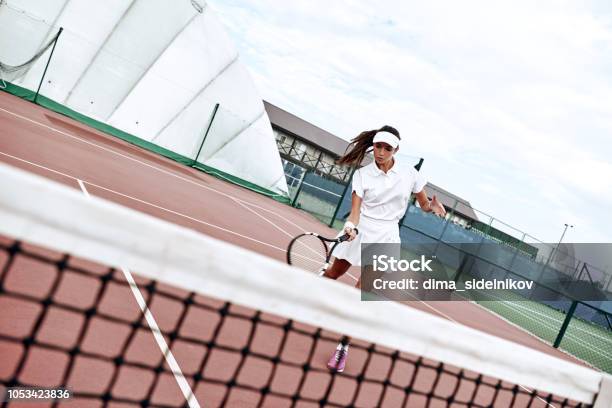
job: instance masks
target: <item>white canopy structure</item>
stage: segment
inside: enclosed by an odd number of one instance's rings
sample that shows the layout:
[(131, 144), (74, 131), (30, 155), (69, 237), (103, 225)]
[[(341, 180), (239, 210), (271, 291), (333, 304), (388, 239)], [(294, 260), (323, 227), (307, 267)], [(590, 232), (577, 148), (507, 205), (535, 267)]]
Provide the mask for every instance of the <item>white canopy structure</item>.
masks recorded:
[[(99, 1), (77, 0), (0, 0), (0, 68), (18, 67), (44, 48), (63, 26), (39, 94), (77, 112), (171, 151), (284, 196), (288, 195), (287, 186), (271, 126), (260, 97), (232, 42), (210, 8), (203, 0), (113, 0)], [(42, 57), (13, 71), (1, 70), (5, 80), (33, 91), (37, 89), (51, 51), (49, 46)]]

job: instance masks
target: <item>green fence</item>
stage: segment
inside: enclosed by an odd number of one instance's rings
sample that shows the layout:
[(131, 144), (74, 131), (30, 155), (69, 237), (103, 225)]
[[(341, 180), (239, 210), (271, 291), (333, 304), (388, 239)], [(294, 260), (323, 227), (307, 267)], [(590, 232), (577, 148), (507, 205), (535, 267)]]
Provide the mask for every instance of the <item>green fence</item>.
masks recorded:
[[(532, 280), (535, 287), (530, 291), (511, 291), (497, 292), (486, 300), (481, 297), (472, 300), (509, 321), (537, 336), (550, 345), (561, 349), (604, 371), (612, 373), (612, 313), (605, 309), (610, 307), (612, 296), (598, 285), (586, 279), (578, 279), (577, 274), (567, 274), (562, 263), (559, 270), (547, 263), (545, 257), (533, 256), (533, 251), (523, 251), (521, 245), (505, 245), (499, 242), (499, 236), (489, 237), (453, 223), (448, 219), (442, 220), (411, 205), (400, 229), (402, 245), (412, 252), (427, 253), (441, 260), (446, 259), (445, 265), (455, 266), (451, 272), (459, 281), (473, 278), (502, 279), (510, 277), (516, 280)], [(582, 301), (572, 294), (572, 289), (579, 286), (591, 288), (596, 295), (602, 298), (598, 301)], [(467, 244), (472, 248), (483, 248), (478, 251), (465, 251), (460, 244)], [(532, 247), (540, 250), (538, 243), (527, 243)], [(497, 251), (486, 251), (487, 246), (494, 246)]]
[[(550, 345), (561, 349), (604, 371), (612, 373), (612, 312), (605, 309), (612, 307), (612, 295), (598, 302), (583, 302), (572, 297), (566, 289), (572, 285), (588, 285), (597, 289), (604, 295), (609, 293), (611, 277), (608, 273), (563, 253), (563, 248), (536, 240), (528, 234), (472, 208), (477, 220), (467, 224), (459, 222), (452, 216), (459, 211), (465, 212), (464, 203), (448, 200), (453, 202), (445, 220), (423, 212), (416, 205), (410, 205), (400, 226), (404, 251), (416, 251), (435, 246), (439, 254), (454, 248), (453, 243), (465, 243), (495, 245), (499, 250), (494, 260), (481, 253), (479, 262), (464, 271), (465, 275), (459, 275), (460, 279), (476, 276), (489, 268), (500, 277), (511, 275), (515, 278), (533, 280), (535, 284), (534, 293), (505, 292), (501, 298), (474, 301), (481, 306), (537, 336)], [(325, 223), (339, 229), (350, 210), (351, 199), (349, 183), (342, 185), (307, 170), (296, 171), (294, 164), (291, 172), (286, 172), (293, 205), (309, 212)], [(542, 291), (546, 292), (546, 300), (532, 300), (542, 296)]]

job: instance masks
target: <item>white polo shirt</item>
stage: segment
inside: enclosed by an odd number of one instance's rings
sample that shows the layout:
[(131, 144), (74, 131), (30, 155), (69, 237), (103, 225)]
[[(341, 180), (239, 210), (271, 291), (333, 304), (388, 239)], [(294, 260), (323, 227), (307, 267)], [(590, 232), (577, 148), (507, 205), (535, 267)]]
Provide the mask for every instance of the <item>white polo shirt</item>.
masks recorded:
[(406, 210), (411, 193), (417, 193), (421, 191), (427, 182), (412, 165), (404, 165), (398, 158), (394, 157), (395, 162), (391, 169), (386, 173), (379, 169), (374, 162), (356, 171), (353, 176), (352, 189), (358, 196), (362, 198), (361, 215), (378, 220), (399, 221), (404, 214)]

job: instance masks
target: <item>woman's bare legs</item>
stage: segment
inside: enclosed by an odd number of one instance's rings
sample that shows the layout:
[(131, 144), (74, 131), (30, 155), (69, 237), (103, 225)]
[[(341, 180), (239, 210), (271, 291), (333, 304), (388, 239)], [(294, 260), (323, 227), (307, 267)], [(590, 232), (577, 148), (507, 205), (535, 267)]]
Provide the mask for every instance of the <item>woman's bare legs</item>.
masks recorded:
[[(344, 372), (350, 339), (348, 336), (344, 336), (327, 364), (329, 369), (339, 372)], [(347, 272), (351, 265), (349, 262), (343, 259), (335, 259), (333, 263), (328, 268), (323, 275), (324, 277), (335, 280)], [(360, 278), (357, 282), (356, 288), (360, 288)]]
[[(341, 276), (345, 274), (352, 265), (347, 261), (343, 259), (335, 259), (334, 261), (323, 274), (324, 277), (336, 280)], [(361, 288), (361, 280), (359, 277), (355, 286), (355, 287), (359, 289)]]
[(323, 276), (332, 279), (337, 279), (345, 273), (346, 273), (351, 266), (349, 262), (343, 259), (334, 259), (333, 263), (328, 267)]

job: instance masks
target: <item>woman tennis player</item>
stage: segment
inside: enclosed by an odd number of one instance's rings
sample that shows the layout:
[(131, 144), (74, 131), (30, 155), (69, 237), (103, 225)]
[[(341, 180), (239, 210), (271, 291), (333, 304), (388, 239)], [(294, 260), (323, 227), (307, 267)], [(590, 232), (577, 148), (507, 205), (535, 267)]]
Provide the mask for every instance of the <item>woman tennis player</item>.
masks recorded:
[[(339, 159), (338, 163), (358, 166), (369, 151), (373, 152), (374, 162), (355, 171), (352, 183), (352, 205), (350, 214), (344, 226), (344, 233), (351, 235), (349, 240), (338, 245), (334, 252), (335, 260), (325, 272), (324, 276), (331, 279), (336, 279), (343, 275), (351, 266), (361, 266), (361, 243), (400, 243), (399, 222), (406, 211), (411, 194), (415, 193), (417, 201), (424, 212), (432, 212), (441, 217), (446, 215), (445, 209), (435, 196), (430, 202), (423, 188), (426, 182), (412, 165), (406, 165), (396, 158), (395, 153), (399, 150), (400, 134), (394, 127), (384, 126), (377, 130), (365, 131), (352, 140), (347, 153)], [(328, 363), (328, 368), (341, 373), (344, 370), (348, 353), (349, 339), (344, 339), (338, 346)], [(355, 233), (357, 226), (360, 233)], [(356, 287), (360, 287), (360, 279)]]

